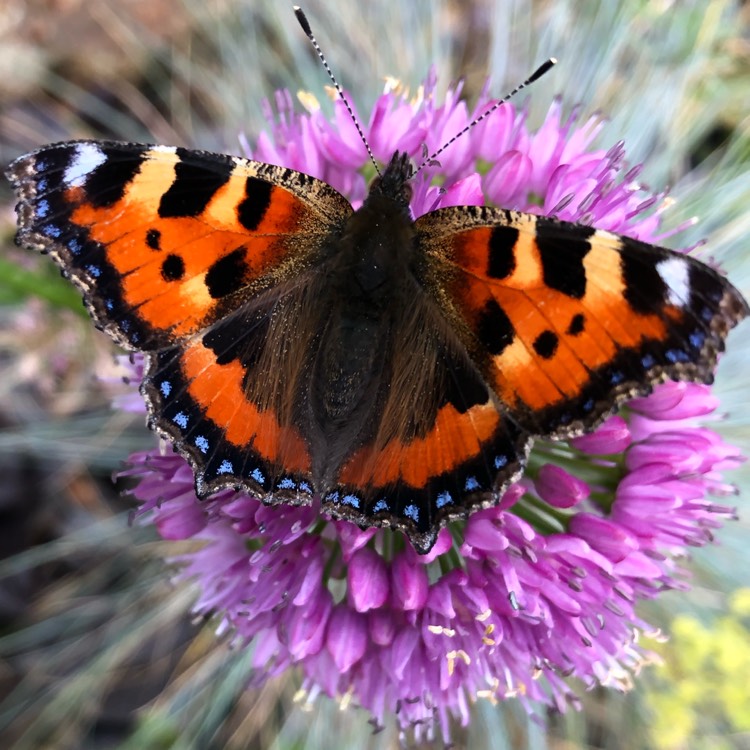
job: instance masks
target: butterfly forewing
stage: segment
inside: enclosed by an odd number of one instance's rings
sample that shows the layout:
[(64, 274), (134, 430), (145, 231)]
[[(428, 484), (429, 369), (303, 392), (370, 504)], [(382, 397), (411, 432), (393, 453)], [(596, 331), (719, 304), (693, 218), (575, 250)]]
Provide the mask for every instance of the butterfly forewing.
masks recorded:
[(423, 216), (416, 223), (423, 249), (440, 268), (449, 313), (459, 318), (468, 333), (467, 344), (500, 401), (526, 430), (535, 435), (569, 437), (594, 426), (626, 398), (649, 392), (655, 383), (667, 378), (711, 382), (718, 353), (723, 350), (726, 333), (748, 314), (748, 306), (738, 291), (712, 269), (688, 256), (589, 227), (521, 213), (483, 207), (445, 208)]
[(235, 157), (171, 147), (81, 141), (50, 146), (18, 159), (7, 174), (19, 193), (20, 242), (49, 252), (80, 288), (95, 319), (124, 347), (144, 350), (157, 349), (190, 336), (215, 322), (254, 294), (314, 265), (323, 243), (352, 212), (349, 203), (329, 185), (301, 173)]

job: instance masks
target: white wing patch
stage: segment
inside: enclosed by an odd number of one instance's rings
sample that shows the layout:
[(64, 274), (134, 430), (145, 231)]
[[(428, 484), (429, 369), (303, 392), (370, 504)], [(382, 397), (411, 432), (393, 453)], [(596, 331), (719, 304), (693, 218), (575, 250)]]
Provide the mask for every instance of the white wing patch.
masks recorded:
[(150, 152), (162, 153), (167, 154), (176, 154), (177, 148), (173, 146), (156, 145), (149, 148)]
[(681, 258), (672, 257), (661, 261), (657, 265), (657, 271), (667, 286), (669, 303), (678, 307), (683, 307), (688, 304), (690, 297), (689, 264)]
[(75, 155), (65, 170), (63, 180), (64, 184), (70, 187), (83, 187), (87, 176), (95, 169), (106, 161), (107, 157), (99, 147), (93, 143), (78, 143), (75, 147)]

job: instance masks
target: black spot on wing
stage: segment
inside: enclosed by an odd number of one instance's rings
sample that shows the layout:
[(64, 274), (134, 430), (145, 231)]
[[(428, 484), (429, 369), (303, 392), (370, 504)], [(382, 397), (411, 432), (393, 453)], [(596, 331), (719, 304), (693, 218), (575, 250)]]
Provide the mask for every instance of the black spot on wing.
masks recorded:
[(146, 235), (146, 243), (148, 247), (154, 250), (160, 250), (161, 231), (152, 228), (147, 230)]
[(237, 207), (238, 222), (249, 231), (255, 231), (264, 217), (270, 203), (273, 187), (270, 183), (254, 177), (248, 177), (246, 181), (245, 197)]
[(557, 350), (559, 339), (555, 332), (549, 330), (545, 330), (534, 340), (533, 347), (537, 354), (543, 358), (548, 359), (552, 358)]
[(142, 157), (149, 150), (148, 146), (132, 144), (125, 150), (119, 150), (103, 147), (102, 150), (107, 160), (97, 166), (87, 177), (85, 181), (85, 189), (88, 201), (95, 208), (103, 208), (113, 205), (122, 199), (129, 184), (139, 172), (143, 162)]
[(489, 259), (487, 273), (490, 278), (503, 279), (511, 275), (516, 268), (515, 248), (520, 231), (512, 226), (495, 226), (491, 234), (489, 251)]
[(245, 283), (244, 279), (248, 270), (247, 255), (247, 249), (243, 246), (236, 249), (211, 265), (206, 274), (205, 280), (210, 296), (214, 299), (220, 299), (240, 289)]
[(459, 413), (466, 413), (472, 406), (486, 404), (490, 399), (490, 395), (486, 385), (480, 375), (467, 359), (455, 352), (451, 352), (442, 347), (438, 357), (438, 366), (444, 369), (445, 373), (443, 397), (438, 405), (440, 407), (447, 403), (452, 404)]
[(503, 308), (492, 298), (485, 305), (480, 314), (477, 327), (477, 334), (482, 344), (486, 347), (490, 354), (495, 355), (501, 354), (513, 341), (515, 333), (512, 323)]
[(202, 342), (205, 347), (213, 351), (216, 357), (217, 364), (222, 365), (235, 360), (239, 361), (248, 373), (251, 373), (263, 351), (270, 326), (270, 315), (263, 308), (253, 310), (241, 310), (215, 324), (203, 336)]
[(158, 211), (159, 217), (196, 217), (203, 212), (218, 190), (229, 181), (234, 164), (229, 156), (192, 151), (178, 147), (176, 153), (180, 160), (175, 167), (175, 179), (161, 198)]
[(667, 298), (668, 288), (657, 267), (658, 262), (667, 257), (667, 253), (661, 249), (630, 238), (622, 238), (621, 255), (621, 267), (623, 278), (625, 298), (635, 312), (642, 314), (658, 313), (662, 310)]
[(162, 278), (166, 281), (177, 281), (183, 278), (185, 271), (185, 266), (183, 258), (176, 254), (169, 254), (162, 263), (161, 270)]
[(586, 291), (586, 273), (583, 261), (590, 249), (589, 239), (597, 230), (584, 225), (564, 224), (549, 219), (539, 218), (536, 223), (536, 242), (541, 259), (544, 284), (574, 299), (582, 299)]
[(566, 331), (567, 335), (576, 336), (583, 332), (585, 328), (585, 316), (580, 313), (573, 316), (568, 327)]

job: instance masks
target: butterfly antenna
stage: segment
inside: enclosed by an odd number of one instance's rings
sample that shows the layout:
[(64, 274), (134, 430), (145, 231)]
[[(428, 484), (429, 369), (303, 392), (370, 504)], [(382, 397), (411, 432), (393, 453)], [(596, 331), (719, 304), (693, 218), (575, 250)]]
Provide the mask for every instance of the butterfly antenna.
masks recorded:
[(338, 82), (329, 66), (325, 57), (312, 31), (308, 20), (302, 9), (298, 6), (293, 6), (294, 12), (300, 25), (312, 44), (339, 96), (343, 102), (356, 129), (378, 174), (381, 175), (381, 173), (369, 144), (345, 94)]
[(418, 174), (422, 169), (434, 160), (452, 144), (463, 135), (526, 87), (537, 80), (549, 71), (558, 61), (554, 58), (549, 58), (535, 70), (535, 72), (501, 99), (495, 102), (492, 106), (477, 117), (452, 137), (441, 147), (423, 161), (414, 174)]

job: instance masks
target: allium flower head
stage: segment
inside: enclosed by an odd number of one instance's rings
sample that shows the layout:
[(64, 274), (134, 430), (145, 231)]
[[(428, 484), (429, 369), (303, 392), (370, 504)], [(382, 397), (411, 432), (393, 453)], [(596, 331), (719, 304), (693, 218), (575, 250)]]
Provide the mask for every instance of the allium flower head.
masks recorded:
[[(732, 494), (723, 473), (740, 462), (739, 452), (702, 424), (717, 406), (708, 386), (666, 382), (591, 433), (566, 443), (537, 443), (524, 478), (507, 490), (500, 504), (444, 529), (430, 553), (420, 557), (400, 534), (325, 519), (316, 507), (267, 506), (249, 496), (225, 490), (200, 503), (194, 495), (192, 472), (182, 457), (151, 451), (132, 456), (129, 471), (142, 518), (151, 520), (165, 539), (194, 539), (203, 544), (178, 559), (181, 578), (197, 580), (200, 590), (195, 612), (218, 615), (220, 631), (230, 631), (238, 645), (251, 645), (258, 676), (267, 677), (296, 666), (303, 677), (298, 700), (311, 703), (322, 694), (365, 708), (377, 728), (393, 720), (420, 739), (438, 733), (450, 739), (452, 722), (468, 723), (470, 704), (479, 697), (494, 701), (515, 697), (528, 707), (576, 705), (567, 677), (588, 688), (600, 684), (625, 688), (649, 655), (637, 643), (637, 631), (650, 627), (635, 614), (636, 602), (685, 585), (685, 574), (674, 561), (691, 547), (704, 545), (733, 510), (708, 497)], [(564, 115), (561, 102), (554, 102), (539, 130), (528, 128), (525, 112), (505, 103), (416, 176), (412, 209), (415, 217), (441, 206), (489, 203), (586, 223), (651, 242), (660, 240), (658, 206), (663, 196), (646, 194), (637, 183), (638, 167), (625, 172), (623, 144), (593, 148), (602, 122)], [(270, 130), (259, 137), (249, 157), (313, 174), (345, 194), (357, 208), (366, 194), (367, 153), (341, 101), (330, 121), (308, 95), (305, 114), (296, 114), (290, 94), (281, 91), (269, 112)], [(386, 161), (398, 149), (421, 161), (423, 148), (436, 149), (488, 105), (484, 100), (473, 113), (454, 88), (441, 104), (434, 94), (434, 75), (412, 101), (391, 83), (362, 123), (376, 158)]]

